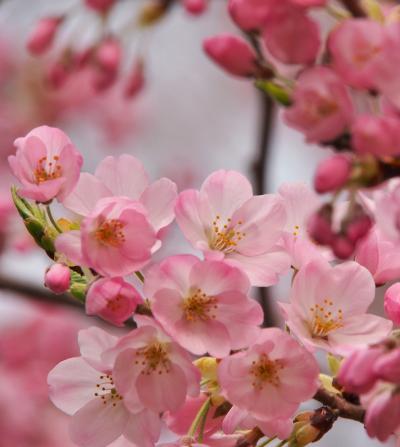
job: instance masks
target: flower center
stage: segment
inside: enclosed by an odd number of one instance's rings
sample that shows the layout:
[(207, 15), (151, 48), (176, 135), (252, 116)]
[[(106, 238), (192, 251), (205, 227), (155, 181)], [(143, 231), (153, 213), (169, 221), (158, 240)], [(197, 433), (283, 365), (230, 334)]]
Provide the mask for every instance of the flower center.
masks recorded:
[(310, 308), (310, 311), (312, 318), (310, 326), (312, 337), (326, 339), (328, 334), (333, 331), (342, 327), (343, 327), (343, 313), (342, 309), (338, 309), (335, 316), (333, 310), (328, 310), (333, 307), (333, 302), (329, 299), (324, 299), (324, 305), (315, 304), (315, 306)]
[(218, 214), (212, 224), (212, 231), (209, 244), (212, 249), (216, 250), (221, 251), (228, 254), (234, 252), (238, 244), (247, 234), (236, 229), (244, 223), (242, 221), (238, 221), (236, 225), (231, 225), (231, 218), (228, 218), (225, 224), (221, 223), (221, 218)]
[(216, 318), (216, 315), (211, 312), (215, 311), (218, 307), (216, 298), (207, 296), (201, 289), (197, 289), (194, 293), (183, 301), (182, 306), (185, 316), (188, 321), (199, 321), (197, 320), (205, 321)]
[(258, 390), (262, 390), (266, 384), (270, 384), (277, 387), (280, 383), (279, 373), (284, 367), (282, 361), (278, 360), (272, 360), (265, 354), (261, 354), (258, 361), (253, 361), (250, 370), (250, 374), (254, 376), (254, 380), (251, 385)]
[(141, 374), (149, 375), (153, 373), (161, 374), (170, 372), (170, 363), (167, 350), (166, 345), (159, 342), (156, 342), (146, 347), (141, 349), (136, 352), (136, 357), (135, 363), (136, 365), (141, 364), (143, 367)]
[(354, 61), (355, 65), (361, 68), (367, 63), (375, 56), (379, 54), (381, 50), (381, 46), (373, 46), (371, 45), (369, 46), (366, 45), (358, 49), (353, 58), (353, 63)]
[(102, 401), (104, 405), (111, 403), (113, 407), (116, 407), (117, 403), (123, 399), (123, 398), (117, 391), (114, 384), (113, 379), (111, 375), (99, 375), (100, 382), (96, 384), (97, 392), (94, 393), (95, 397), (99, 397)]
[(39, 185), (44, 182), (51, 180), (56, 179), (62, 176), (62, 166), (58, 163), (59, 159), (59, 156), (55, 155), (50, 162), (47, 157), (43, 157), (38, 160), (36, 167), (34, 171), (35, 183)]
[(107, 306), (106, 304), (107, 309), (113, 312), (115, 312), (121, 309), (123, 305), (123, 298), (121, 295), (117, 295), (117, 296), (112, 298), (107, 301)]
[(117, 247), (121, 246), (125, 241), (125, 237), (123, 231), (124, 224), (120, 220), (116, 219), (111, 219), (105, 221), (99, 226), (95, 232), (95, 236), (98, 241), (103, 244), (108, 246)]

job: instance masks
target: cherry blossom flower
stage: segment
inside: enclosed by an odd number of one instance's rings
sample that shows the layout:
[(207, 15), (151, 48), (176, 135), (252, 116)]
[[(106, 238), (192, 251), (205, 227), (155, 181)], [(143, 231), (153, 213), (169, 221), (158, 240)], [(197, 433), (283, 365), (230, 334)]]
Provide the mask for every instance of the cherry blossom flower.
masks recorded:
[(237, 268), (220, 261), (202, 261), (190, 254), (170, 257), (147, 270), (144, 289), (145, 296), (150, 300), (153, 314), (167, 333), (183, 347), (194, 354), (201, 355), (206, 353), (219, 358), (229, 355), (229, 351), (245, 348), (253, 342), (259, 331), (258, 325), (263, 322), (263, 311), (257, 302), (248, 298), (250, 283), (246, 276)]
[(307, 142), (321, 142), (329, 141), (337, 137), (345, 130), (352, 120), (353, 114), (353, 106), (348, 91), (341, 80), (334, 71), (326, 67), (319, 66), (304, 70), (299, 77), (293, 96), (293, 105), (288, 108), (284, 114), (284, 118), (288, 125), (295, 128), (305, 134)]
[(76, 186), (72, 193), (64, 200), (63, 205), (72, 211), (82, 216), (87, 216), (92, 212), (99, 199), (114, 196), (125, 196), (133, 200), (138, 201), (145, 207), (149, 221), (157, 231), (170, 224), (174, 218), (174, 206), (177, 194), (176, 184), (166, 178), (162, 178), (150, 184), (148, 176), (141, 162), (132, 156), (125, 154), (118, 157), (107, 157), (98, 165), (94, 175), (87, 173), (82, 173)]
[(72, 416), (70, 427), (71, 439), (78, 445), (82, 447), (104, 447), (116, 440), (122, 435), (137, 446), (153, 447), (160, 434), (160, 421), (158, 415), (146, 409), (141, 409), (135, 413), (128, 410), (113, 378), (112, 364), (102, 359), (102, 352), (114, 346), (118, 339), (97, 328), (92, 328), (80, 332), (79, 337), (82, 357), (71, 358), (60, 363), (49, 373), (48, 379), (51, 400), (59, 409)]
[(60, 129), (42, 126), (32, 130), (24, 137), (15, 139), (16, 155), (9, 156), (8, 160), (12, 171), (22, 184), (22, 188), (18, 192), (21, 196), (41, 202), (47, 202), (55, 198), (62, 201), (74, 188), (79, 178), (80, 169), (84, 160), (77, 151), (68, 137)]
[(117, 277), (112, 279), (107, 278), (96, 280), (90, 287), (87, 293), (85, 302), (87, 315), (97, 315), (117, 326), (122, 326), (127, 319), (132, 316), (138, 304), (142, 302), (142, 298), (134, 286), (123, 280), (123, 278)]
[(224, 394), (231, 403), (241, 409), (247, 411), (249, 415), (261, 420), (280, 420), (292, 417), (301, 402), (311, 398), (317, 389), (319, 368), (313, 356), (290, 336), (277, 328), (263, 329), (256, 343), (247, 351), (234, 354), (222, 360), (219, 366), (218, 372), (219, 382)]
[(123, 397), (125, 405), (133, 412), (146, 408), (155, 412), (170, 411), (176, 411), (184, 404), (186, 395), (194, 397), (199, 394), (200, 371), (192, 364), (189, 354), (163, 332), (151, 317), (135, 316), (139, 328), (124, 336), (117, 342), (116, 346), (105, 353), (105, 359), (114, 362), (113, 376), (118, 390)]
[(79, 265), (85, 265), (91, 267), (104, 276), (120, 276), (130, 274), (144, 266), (151, 259), (151, 251), (156, 241), (156, 235), (153, 228), (147, 219), (147, 212), (139, 202), (133, 201), (125, 197), (112, 197), (99, 200), (91, 213), (82, 220), (80, 231), (76, 230), (63, 233), (58, 236), (55, 243), (57, 251), (64, 254), (71, 261)]
[(179, 195), (175, 209), (177, 222), (185, 236), (195, 248), (202, 250), (207, 259), (223, 260), (232, 265), (241, 268), (248, 276), (252, 285), (267, 286), (277, 282), (279, 274), (283, 273), (289, 266), (289, 261), (287, 256), (277, 245), (282, 235), (282, 230), (286, 219), (284, 206), (280, 197), (272, 194), (253, 197), (252, 188), (247, 179), (238, 172), (221, 170), (213, 173), (205, 181), (199, 191), (193, 190), (186, 190)]
[(281, 304), (284, 311), (286, 321), (291, 330), (309, 349), (320, 348), (336, 354), (343, 355), (357, 348), (385, 337), (391, 331), (392, 323), (385, 319), (365, 312), (374, 299), (375, 289), (374, 281), (368, 270), (354, 262), (347, 262), (333, 267), (326, 261), (320, 259), (311, 262), (301, 269), (295, 277), (291, 291), (290, 304)]
[(373, 74), (374, 64), (374, 60), (380, 52), (384, 44), (384, 27), (376, 21), (365, 19), (351, 19), (346, 20), (333, 30), (330, 34), (328, 42), (328, 46), (332, 59), (332, 65), (335, 70), (343, 79), (347, 84), (356, 88), (369, 89), (374, 87), (373, 82), (374, 78)]

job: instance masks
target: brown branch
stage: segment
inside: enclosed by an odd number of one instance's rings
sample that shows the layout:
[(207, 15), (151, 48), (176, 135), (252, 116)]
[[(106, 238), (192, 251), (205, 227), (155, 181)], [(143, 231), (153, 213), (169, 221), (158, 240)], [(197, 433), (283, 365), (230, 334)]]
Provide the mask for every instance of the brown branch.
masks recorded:
[(354, 17), (366, 17), (366, 14), (364, 10), (360, 4), (359, 0), (341, 0), (343, 4)]
[(316, 400), (332, 409), (337, 410), (339, 416), (343, 418), (354, 420), (362, 423), (364, 422), (365, 414), (365, 410), (361, 406), (353, 404), (347, 401), (343, 398), (336, 394), (332, 393), (328, 391), (323, 388), (319, 388), (319, 389), (312, 399)]

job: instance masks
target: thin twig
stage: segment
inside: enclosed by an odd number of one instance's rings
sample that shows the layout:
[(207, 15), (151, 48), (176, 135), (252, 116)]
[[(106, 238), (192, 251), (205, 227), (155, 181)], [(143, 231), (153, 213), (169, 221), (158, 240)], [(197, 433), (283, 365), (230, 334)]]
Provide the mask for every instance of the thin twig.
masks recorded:
[(332, 393), (328, 391), (321, 387), (314, 396), (313, 399), (318, 401), (334, 410), (338, 410), (338, 415), (343, 418), (354, 420), (362, 423), (364, 422), (365, 414), (365, 410), (361, 406), (353, 404), (347, 401), (339, 395)]
[(364, 10), (360, 4), (359, 0), (341, 0), (342, 3), (347, 9), (354, 17), (366, 17), (366, 14)]

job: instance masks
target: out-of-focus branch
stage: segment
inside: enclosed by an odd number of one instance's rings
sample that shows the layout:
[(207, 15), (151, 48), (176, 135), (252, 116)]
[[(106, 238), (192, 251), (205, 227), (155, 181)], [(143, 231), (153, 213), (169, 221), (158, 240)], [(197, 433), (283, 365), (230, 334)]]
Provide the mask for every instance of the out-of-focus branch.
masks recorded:
[(361, 406), (350, 403), (340, 396), (336, 394), (332, 393), (328, 391), (323, 388), (319, 388), (313, 399), (316, 400), (334, 410), (337, 410), (339, 416), (343, 418), (354, 420), (362, 423), (364, 422), (365, 414), (365, 410)]
[(365, 11), (364, 10), (360, 4), (359, 0), (341, 0), (343, 4), (354, 17), (365, 17), (366, 15)]
[[(267, 181), (267, 163), (270, 150), (270, 144), (274, 113), (274, 104), (272, 99), (267, 95), (260, 93), (261, 110), (260, 115), (260, 129), (257, 154), (252, 167), (254, 175), (255, 193), (258, 195), (264, 194)], [(271, 299), (269, 289), (265, 288), (259, 288), (259, 300), (264, 312), (264, 319), (263, 326), (268, 327), (273, 326), (274, 322), (271, 306)]]

